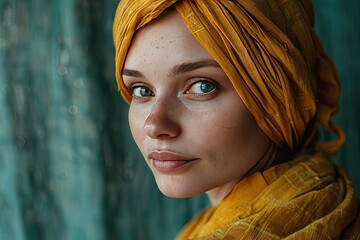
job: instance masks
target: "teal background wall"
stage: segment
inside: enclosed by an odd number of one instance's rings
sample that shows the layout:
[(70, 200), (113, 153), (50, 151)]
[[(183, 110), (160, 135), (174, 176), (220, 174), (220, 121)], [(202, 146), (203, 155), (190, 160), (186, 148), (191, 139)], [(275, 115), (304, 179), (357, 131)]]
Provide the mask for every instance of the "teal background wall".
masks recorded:
[[(108, 0), (0, 0), (0, 240), (45, 239), (157, 239), (171, 239), (185, 222), (208, 202), (204, 195), (191, 199), (169, 199), (160, 194), (149, 171), (132, 140), (127, 123), (127, 108), (117, 91), (114, 75), (114, 53), (111, 34), (112, 20), (118, 1)], [(335, 160), (349, 172), (360, 192), (360, 141), (360, 106), (359, 101), (360, 79), (360, 27), (360, 2), (353, 0), (315, 0), (316, 28), (328, 52), (337, 64), (342, 83), (341, 110), (335, 119), (343, 128), (347, 136), (347, 141)]]
[(345, 133), (346, 137), (346, 141), (343, 147), (334, 160), (345, 168), (348, 172), (358, 190), (357, 194), (360, 198), (360, 161), (359, 157), (360, 151), (360, 106), (359, 102), (360, 80), (360, 25), (360, 1), (352, 0), (313, 0), (315, 9), (315, 26), (318, 33), (322, 40), (324, 47), (332, 58), (337, 66), (340, 77), (342, 87), (340, 99), (340, 110), (334, 119), (341, 126)]

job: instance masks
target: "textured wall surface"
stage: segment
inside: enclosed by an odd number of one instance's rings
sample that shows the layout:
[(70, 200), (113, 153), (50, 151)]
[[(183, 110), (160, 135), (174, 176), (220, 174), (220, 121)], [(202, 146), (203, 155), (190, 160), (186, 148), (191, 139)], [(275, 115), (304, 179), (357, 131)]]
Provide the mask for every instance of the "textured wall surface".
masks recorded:
[[(171, 239), (179, 229), (194, 213), (207, 204), (206, 198), (202, 196), (191, 199), (169, 199), (159, 193), (150, 172), (136, 148), (128, 130), (127, 117), (127, 108), (117, 91), (114, 75), (114, 53), (111, 34), (112, 19), (118, 1), (108, 0), (101, 1), (95, 0), (0, 0), (0, 240), (45, 239), (97, 239)], [(316, 28), (328, 52), (337, 64), (342, 83), (341, 110), (335, 119), (343, 128), (347, 136), (347, 141), (341, 152), (336, 156), (336, 161), (348, 170), (360, 192), (360, 163), (358, 157), (360, 153), (360, 106), (359, 102), (360, 79), (360, 29), (357, 25), (360, 21), (360, 2), (353, 0), (314, 0), (316, 12)]]

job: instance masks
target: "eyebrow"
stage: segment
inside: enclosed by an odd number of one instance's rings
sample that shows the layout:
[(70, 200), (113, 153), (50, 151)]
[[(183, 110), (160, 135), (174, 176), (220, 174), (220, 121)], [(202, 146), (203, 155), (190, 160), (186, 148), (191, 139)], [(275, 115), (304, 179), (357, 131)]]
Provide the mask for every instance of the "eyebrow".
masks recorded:
[[(210, 59), (208, 60), (202, 60), (194, 62), (187, 62), (180, 64), (174, 66), (169, 72), (168, 76), (171, 77), (182, 74), (186, 73), (202, 68), (208, 67), (212, 67), (221, 68), (220, 65), (214, 60)], [(123, 69), (122, 71), (122, 75), (125, 76), (140, 78), (145, 78), (144, 74), (137, 70), (129, 69)]]

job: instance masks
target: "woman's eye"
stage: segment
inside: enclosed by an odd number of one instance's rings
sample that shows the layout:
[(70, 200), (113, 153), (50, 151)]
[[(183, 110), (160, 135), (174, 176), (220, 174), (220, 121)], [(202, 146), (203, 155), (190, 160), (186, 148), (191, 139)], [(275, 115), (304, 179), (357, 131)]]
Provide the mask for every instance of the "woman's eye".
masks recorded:
[(216, 90), (217, 86), (214, 84), (210, 82), (205, 80), (203, 80), (193, 83), (190, 88), (187, 92), (187, 93), (194, 94), (198, 94), (202, 95), (205, 94), (210, 93)]
[(133, 95), (136, 97), (149, 97), (154, 96), (154, 93), (148, 88), (144, 86), (136, 86), (132, 88), (133, 90)]

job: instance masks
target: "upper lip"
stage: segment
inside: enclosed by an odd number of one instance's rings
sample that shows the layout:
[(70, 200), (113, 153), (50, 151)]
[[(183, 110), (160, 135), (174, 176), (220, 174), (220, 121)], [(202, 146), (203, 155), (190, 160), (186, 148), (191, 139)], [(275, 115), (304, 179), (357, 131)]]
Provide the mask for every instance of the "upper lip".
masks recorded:
[(157, 160), (162, 161), (185, 161), (194, 160), (193, 158), (184, 156), (184, 155), (170, 151), (166, 150), (153, 150), (148, 156), (149, 159)]

